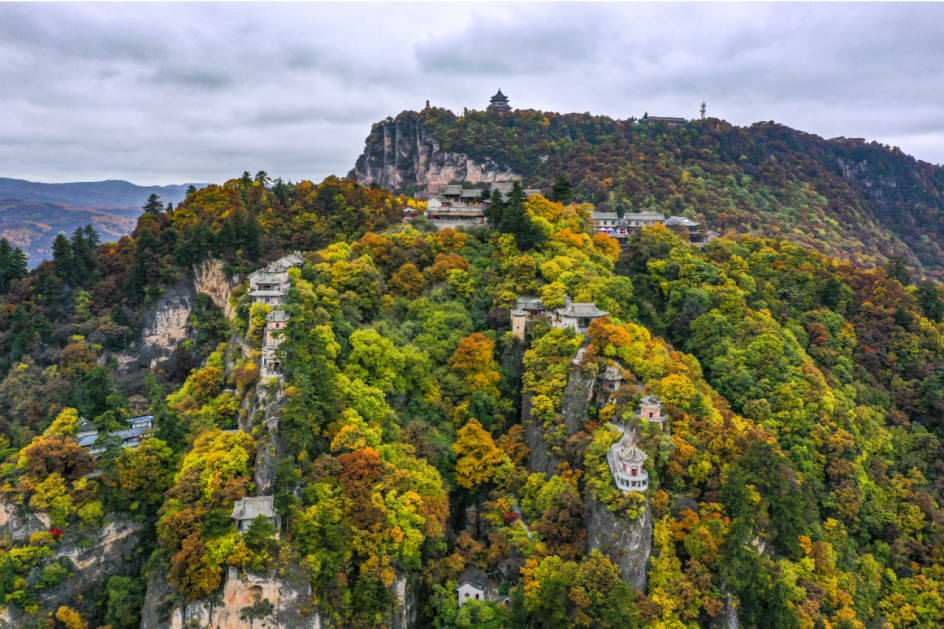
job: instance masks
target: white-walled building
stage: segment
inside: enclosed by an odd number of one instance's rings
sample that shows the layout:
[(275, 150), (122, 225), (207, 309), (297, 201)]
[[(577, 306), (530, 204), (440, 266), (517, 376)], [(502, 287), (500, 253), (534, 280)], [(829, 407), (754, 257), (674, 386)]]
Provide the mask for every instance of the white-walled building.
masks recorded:
[(263, 269), (258, 270), (249, 275), (250, 293), (254, 303), (261, 303), (273, 306), (282, 305), (286, 300), (291, 283), (288, 271), (292, 268), (303, 266), (306, 261), (299, 251), (295, 252), (272, 263)]
[(624, 434), (622, 438), (610, 447), (607, 458), (611, 473), (618, 488), (626, 494), (633, 492), (645, 492), (648, 488), (648, 472), (643, 466), (648, 457), (636, 444), (636, 435), (635, 430)]
[(239, 534), (245, 533), (254, 520), (260, 515), (265, 516), (276, 529), (280, 529), (280, 518), (274, 507), (274, 496), (264, 496), (260, 497), (246, 497), (235, 501), (233, 510), (231, 517), (235, 520)]

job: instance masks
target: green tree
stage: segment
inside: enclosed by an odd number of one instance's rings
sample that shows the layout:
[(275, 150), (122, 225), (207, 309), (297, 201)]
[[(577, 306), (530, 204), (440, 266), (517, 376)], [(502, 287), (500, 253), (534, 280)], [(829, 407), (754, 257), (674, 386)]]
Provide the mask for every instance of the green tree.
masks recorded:
[(144, 582), (140, 579), (128, 577), (113, 576), (108, 579), (105, 595), (105, 608), (104, 625), (109, 626), (113, 629), (136, 629), (140, 624), (140, 612), (144, 602)]
[(558, 176), (557, 180), (552, 186), (551, 191), (550, 200), (561, 203), (568, 206), (573, 200), (573, 186), (564, 174)]
[(924, 280), (919, 284), (916, 296), (918, 303), (927, 318), (935, 322), (940, 322), (944, 316), (944, 301), (942, 301), (937, 285), (933, 282), (929, 280)]
[(194, 194), (197, 192), (197, 188), (192, 184), (190, 184), (186, 190), (186, 194), (189, 198), (189, 196)]
[(886, 276), (899, 282), (904, 286), (910, 285), (912, 281), (912, 275), (910, 267), (905, 259), (900, 256), (891, 256), (884, 267)]
[(56, 275), (66, 283), (71, 283), (72, 272), (74, 263), (72, 245), (65, 235), (60, 233), (55, 238), (52, 244), (53, 256), (55, 267)]
[(505, 203), (499, 190), (496, 189), (492, 191), (489, 204), (484, 212), (486, 219), (490, 225), (497, 226), (501, 224), (502, 219), (505, 206)]
[(164, 205), (160, 201), (160, 197), (156, 194), (152, 193), (146, 202), (143, 207), (144, 213), (151, 215), (156, 215), (161, 214), (164, 210)]
[(28, 275), (28, 257), (18, 248), (14, 248), (6, 238), (0, 239), (0, 293), (9, 291), (12, 286), (13, 282)]
[(538, 245), (543, 243), (546, 239), (544, 232), (532, 221), (525, 207), (525, 194), (520, 182), (515, 181), (507, 204), (503, 211), (499, 229), (503, 233), (507, 233), (513, 235), (517, 244), (522, 251), (527, 251)]

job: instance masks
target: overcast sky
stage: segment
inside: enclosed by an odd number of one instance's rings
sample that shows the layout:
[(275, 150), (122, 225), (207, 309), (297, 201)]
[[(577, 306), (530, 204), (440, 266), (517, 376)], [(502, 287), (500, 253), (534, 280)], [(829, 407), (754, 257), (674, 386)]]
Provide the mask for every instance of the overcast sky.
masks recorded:
[(61, 4), (0, 2), (0, 176), (52, 182), (124, 179), (141, 184), (224, 181), (249, 169), (294, 180), (346, 174), (360, 153), (372, 123), (406, 109), (421, 109), (426, 101), (455, 110), (484, 108), (499, 86), (515, 107), (609, 115), (621, 119), (642, 114), (695, 117), (703, 99), (710, 114), (740, 125), (772, 120), (825, 137), (862, 137), (891, 145), (928, 162), (944, 163), (944, 4), (468, 4)]

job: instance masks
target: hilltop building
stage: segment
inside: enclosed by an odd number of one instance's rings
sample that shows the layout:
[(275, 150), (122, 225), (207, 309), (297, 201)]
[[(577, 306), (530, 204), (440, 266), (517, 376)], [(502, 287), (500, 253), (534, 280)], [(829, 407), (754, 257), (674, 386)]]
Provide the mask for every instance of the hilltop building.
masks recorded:
[(263, 496), (261, 497), (246, 497), (235, 501), (233, 511), (230, 517), (236, 522), (238, 533), (244, 534), (256, 518), (261, 515), (267, 518), (272, 525), (278, 530), (280, 527), (280, 518), (274, 507), (274, 496)]
[(508, 103), (508, 98), (502, 94), (500, 88), (497, 93), (490, 99), (490, 103), (487, 110), (499, 113), (511, 112), (511, 109)]
[(684, 117), (670, 117), (650, 116), (646, 115), (638, 122), (645, 123), (664, 123), (671, 127), (676, 127), (684, 125), (687, 121)]
[(254, 303), (261, 303), (275, 306), (283, 304), (287, 298), (287, 294), (291, 284), (288, 273), (289, 269), (305, 265), (305, 260), (300, 251), (295, 252), (272, 263), (263, 269), (258, 270), (249, 275), (250, 287), (250, 293)]
[(636, 444), (637, 440), (635, 430), (624, 434), (622, 438), (611, 446), (608, 452), (607, 458), (611, 474), (618, 488), (626, 494), (633, 492), (645, 492), (648, 488), (648, 472), (643, 466), (648, 457)]
[(666, 227), (676, 227), (680, 231), (687, 236), (687, 239), (690, 244), (700, 244), (704, 241), (701, 236), (700, 228), (699, 224), (687, 218), (678, 216), (674, 216), (667, 219), (664, 223)]
[(511, 313), (512, 333), (520, 340), (524, 341), (528, 333), (527, 324), (538, 316), (547, 316), (551, 326), (555, 328), (570, 328), (581, 334), (586, 334), (589, 327), (593, 320), (607, 315), (608, 312), (600, 310), (595, 303), (573, 303), (569, 295), (565, 300), (565, 307), (557, 309), (548, 309), (539, 297), (521, 297), (516, 300), (515, 306)]

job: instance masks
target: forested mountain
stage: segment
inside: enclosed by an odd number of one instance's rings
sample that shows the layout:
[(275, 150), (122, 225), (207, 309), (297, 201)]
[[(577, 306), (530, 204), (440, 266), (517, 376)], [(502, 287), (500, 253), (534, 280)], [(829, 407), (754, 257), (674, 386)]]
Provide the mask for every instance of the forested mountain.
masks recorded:
[(185, 199), (188, 186), (203, 187), (207, 184), (181, 184), (162, 186), (140, 186), (126, 181), (116, 180), (50, 184), (0, 177), (0, 198), (13, 198), (26, 202), (49, 203), (80, 207), (141, 208), (151, 194), (158, 194), (164, 202), (177, 203)]
[[(497, 229), (436, 230), (422, 217), (425, 203), (344, 177), (287, 185), (259, 174), (194, 191), (172, 211), (144, 213), (132, 235), (106, 244), (91, 227), (57, 240), (55, 258), (27, 274), (17, 265), (0, 299), (0, 477), (0, 593), (6, 606), (0, 627), (182, 627), (665, 628), (847, 628), (938, 629), (944, 619), (944, 300), (937, 284), (915, 281), (906, 262), (866, 270), (785, 240), (737, 235), (696, 248), (659, 225), (634, 236), (625, 249), (592, 228), (589, 203), (563, 205), (516, 189), (496, 213)], [(540, 297), (548, 308), (591, 302), (606, 312), (584, 334), (534, 318), (524, 342), (511, 333), (509, 313), (523, 296)], [(296, 250), (304, 261), (289, 270), (285, 328), (265, 332), (272, 306), (250, 296), (248, 274)], [(607, 456), (623, 430), (634, 430), (649, 483), (645, 491), (622, 492), (614, 482)], [(148, 413), (156, 424), (132, 447), (121, 447), (132, 416)], [(274, 332), (282, 376), (263, 380), (259, 362)], [(637, 416), (643, 395), (659, 396), (665, 425)], [(765, 177), (761, 166), (731, 184), (753, 196)], [(567, 166), (584, 200), (595, 194), (591, 177)], [(614, 368), (624, 384), (607, 398), (599, 377)], [(249, 510), (249, 525), (239, 530), (232, 516), (271, 499), (273, 512)], [(747, 168), (716, 155), (703, 171)], [(91, 427), (98, 435), (93, 452), (79, 444)], [(484, 595), (458, 601), (459, 582)], [(422, 215), (403, 224), (408, 204)]]
[(39, 265), (43, 259), (51, 257), (53, 240), (61, 233), (70, 234), (80, 227), (91, 224), (105, 238), (117, 240), (133, 231), (141, 209), (93, 208), (77, 208), (60, 204), (25, 201), (14, 199), (0, 199), (0, 237), (8, 239), (14, 246), (21, 248), (28, 256), (31, 268)]
[(944, 168), (919, 161), (894, 148), (859, 139), (838, 138), (827, 140), (768, 121), (741, 128), (717, 119), (693, 120), (679, 127), (599, 116), (520, 110), (505, 114), (467, 110), (461, 117), (438, 107), (418, 112), (407, 111), (374, 125), (352, 175), (365, 185), (374, 180), (393, 189), (413, 191), (454, 178), (476, 182), (519, 176), (530, 186), (548, 190), (558, 176), (565, 173), (575, 187), (577, 201), (594, 203), (598, 209), (631, 212), (652, 210), (704, 220), (711, 230), (790, 240), (865, 267), (881, 266), (891, 256), (904, 256), (923, 273), (940, 276), (944, 268)]

